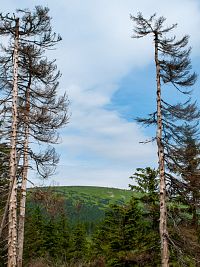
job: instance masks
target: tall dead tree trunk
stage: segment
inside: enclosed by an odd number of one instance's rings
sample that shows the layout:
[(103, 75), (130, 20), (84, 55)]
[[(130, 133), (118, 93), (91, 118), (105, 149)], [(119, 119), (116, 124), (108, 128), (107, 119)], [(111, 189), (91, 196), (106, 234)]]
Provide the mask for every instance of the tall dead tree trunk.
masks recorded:
[(14, 70), (13, 75), (13, 79), (12, 102), (12, 115), (11, 138), (11, 143), (10, 160), (9, 165), (10, 163), (10, 197), (9, 204), (8, 225), (8, 267), (16, 267), (17, 261), (17, 180), (16, 176), (17, 164), (17, 153), (16, 149), (17, 137), (17, 115), (18, 117), (17, 111), (18, 89), (18, 58), (19, 36), (19, 19), (16, 19), (15, 34), (14, 46), (13, 61), (13, 66)]
[(157, 94), (157, 131), (156, 135), (158, 151), (159, 174), (160, 178), (160, 222), (159, 226), (161, 242), (161, 253), (162, 267), (168, 267), (169, 265), (169, 257), (168, 240), (167, 219), (166, 193), (165, 169), (164, 156), (164, 147), (162, 141), (162, 119), (161, 98), (161, 93), (160, 72), (160, 67), (158, 57), (158, 36), (159, 35), (155, 34), (155, 56), (156, 72)]
[[(0, 35), (4, 34), (11, 37), (8, 47), (3, 48), (5, 54), (1, 59), (0, 69), (2, 74), (0, 77), (0, 87), (6, 91), (6, 100), (10, 97), (12, 92), (13, 101), (12, 105), (11, 134), (9, 137), (11, 141), (10, 147), (11, 151), (10, 156), (10, 186), (8, 202), (6, 206), (3, 218), (9, 217), (8, 258), (8, 267), (22, 266), (23, 245), (24, 237), (24, 225), (26, 194), (26, 188), (29, 159), (28, 155), (30, 156), (39, 174), (43, 177), (47, 177), (53, 172), (58, 159), (54, 149), (49, 144), (58, 143), (59, 136), (56, 130), (68, 122), (68, 101), (66, 95), (58, 98), (56, 96), (58, 81), (60, 73), (53, 61), (48, 61), (45, 55), (45, 50), (52, 47), (61, 40), (60, 36), (52, 32), (51, 25), (51, 17), (48, 16), (49, 9), (37, 6), (33, 12), (29, 12), (26, 10), (19, 10), (22, 19), (16, 19), (15, 14), (11, 17), (0, 15), (2, 22), (0, 26)], [(18, 160), (22, 162), (23, 172), (21, 176), (21, 194), (17, 194), (17, 183), (19, 186), (19, 180), (16, 176), (19, 164), (16, 161), (16, 146), (21, 153)], [(34, 153), (29, 146), (29, 135), (40, 144), (46, 144), (47, 148), (43, 151)], [(0, 234), (5, 225), (5, 218), (0, 225)], [(13, 68), (14, 70), (13, 87), (10, 82), (10, 77), (13, 76)], [(10, 117), (10, 105), (5, 111)], [(17, 107), (23, 111), (17, 113)], [(17, 104), (17, 99), (21, 100)], [(21, 145), (18, 141), (21, 140)], [(24, 95), (26, 89), (26, 95)]]
[[(182, 135), (180, 131), (183, 126), (182, 122), (199, 119), (199, 112), (196, 112), (195, 104), (189, 104), (190, 100), (183, 104), (171, 104), (165, 101), (161, 97), (161, 83), (170, 85), (180, 92), (186, 94), (190, 93), (189, 88), (196, 83), (196, 74), (191, 72), (191, 62), (189, 57), (191, 48), (186, 48), (188, 41), (188, 35), (183, 36), (180, 40), (176, 40), (176, 36), (171, 37), (167, 37), (168, 32), (172, 31), (178, 24), (173, 24), (170, 26), (164, 26), (165, 20), (167, 20), (163, 17), (158, 17), (154, 13), (149, 19), (145, 19), (140, 11), (136, 16), (130, 16), (135, 25), (133, 38), (141, 38), (152, 34), (154, 38), (154, 57), (156, 69), (157, 99), (157, 111), (149, 115), (149, 118), (138, 118), (137, 121), (147, 126), (154, 125), (157, 127), (156, 136), (158, 151), (158, 157), (160, 180), (160, 220), (159, 231), (160, 229), (162, 267), (169, 267), (169, 250), (168, 246), (169, 240), (169, 235), (167, 227), (167, 216), (166, 193), (166, 177), (171, 180), (173, 186), (173, 176), (165, 172), (165, 164), (167, 163), (167, 169), (173, 172), (177, 169), (178, 165), (176, 160), (174, 162), (175, 169), (171, 170), (171, 161), (177, 159), (172, 154), (172, 158), (170, 154), (174, 149), (176, 143), (177, 145), (177, 140), (181, 139)], [(184, 91), (180, 89), (184, 87)]]
[(29, 123), (30, 103), (30, 92), (31, 80), (31, 76), (30, 74), (28, 85), (26, 91), (26, 97), (25, 95), (26, 101), (24, 113), (25, 131), (24, 141), (23, 152), (23, 165), (22, 178), (21, 187), (19, 207), (19, 217), (18, 238), (18, 252), (17, 267), (22, 267), (23, 257), (23, 253), (24, 235), (25, 215), (26, 196), (27, 186), (28, 165), (28, 157), (29, 153), (28, 149), (29, 145)]

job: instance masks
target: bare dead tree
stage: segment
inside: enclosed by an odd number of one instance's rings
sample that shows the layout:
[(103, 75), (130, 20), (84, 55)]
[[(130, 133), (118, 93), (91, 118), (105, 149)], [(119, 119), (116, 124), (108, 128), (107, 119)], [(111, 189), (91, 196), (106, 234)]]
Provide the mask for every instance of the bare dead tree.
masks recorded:
[[(17, 106), (18, 110), (17, 141), (15, 148), (20, 155), (17, 168), (18, 182), (18, 187), (20, 187), (19, 207), (18, 230), (17, 265), (12, 266), (22, 267), (24, 232), (25, 209), (26, 199), (26, 189), (28, 170), (31, 166), (30, 160), (34, 161), (37, 170), (42, 177), (47, 177), (55, 168), (58, 161), (58, 157), (54, 148), (49, 145), (59, 142), (59, 136), (57, 130), (68, 122), (68, 100), (66, 94), (57, 98), (58, 79), (60, 78), (60, 74), (54, 61), (48, 61), (45, 54), (45, 49), (51, 49), (61, 40), (60, 36), (52, 32), (51, 25), (51, 19), (48, 13), (50, 9), (37, 6), (33, 12), (26, 10), (19, 10), (18, 12), (20, 19), (19, 30), (18, 30), (20, 38), (18, 49), (18, 95)], [(7, 118), (9, 118), (11, 109), (10, 104), (12, 85), (11, 75), (13, 70), (13, 64), (9, 61), (13, 56), (13, 43), (7, 47), (2, 47), (4, 54), (0, 59), (1, 76), (0, 74), (1, 88), (4, 94), (2, 103), (4, 105), (2, 114)], [(33, 147), (29, 144), (35, 142), (47, 145), (47, 149), (38, 153), (34, 152)], [(4, 131), (10, 130), (9, 119)], [(3, 26), (7, 25), (7, 17), (4, 17)], [(12, 31), (10, 26), (8, 23), (7, 30)]]
[(17, 262), (17, 180), (16, 176), (17, 162), (17, 152), (16, 148), (17, 140), (17, 133), (18, 111), (17, 107), (18, 93), (18, 57), (19, 51), (18, 53), (19, 47), (19, 19), (15, 18), (11, 19), (9, 17), (9, 21), (15, 21), (15, 26), (10, 28), (11, 31), (13, 31), (14, 38), (13, 61), (13, 72), (12, 95), (12, 121), (11, 125), (10, 148), (9, 172), (10, 180), (10, 190), (9, 199), (8, 203), (9, 203), (8, 207), (9, 211), (8, 215), (8, 267), (16, 266)]
[[(176, 24), (166, 27), (164, 26), (165, 18), (163, 17), (158, 17), (154, 14), (149, 19), (145, 19), (141, 13), (138, 13), (137, 16), (130, 16), (135, 25), (133, 38), (141, 38), (150, 34), (154, 39), (154, 56), (156, 71), (156, 84), (157, 106), (157, 111), (150, 115), (150, 118), (146, 119), (138, 119), (138, 121), (148, 125), (155, 124), (157, 125), (157, 131), (156, 136), (158, 151), (159, 172), (160, 178), (160, 224), (161, 252), (162, 266), (165, 267), (169, 266), (169, 257), (167, 219), (166, 188), (165, 159), (164, 132), (165, 127), (164, 112), (168, 111), (169, 113), (171, 107), (171, 114), (181, 117), (181, 106), (170, 106), (166, 103), (164, 103), (162, 98), (161, 81), (165, 84), (171, 84), (178, 90), (185, 94), (191, 92), (187, 89), (194, 84), (196, 80), (196, 74), (194, 73), (190, 74), (191, 65), (189, 57), (191, 49), (186, 47), (188, 43), (188, 36), (184, 36), (182, 39), (177, 41), (175, 36), (173, 37), (166, 37), (167, 33), (173, 30), (176, 26)], [(170, 123), (168, 123), (168, 127), (172, 132), (175, 131), (172, 127), (170, 129)], [(166, 104), (166, 108), (162, 107)], [(188, 109), (189, 105), (185, 108)], [(184, 88), (183, 92), (181, 88)], [(176, 132), (178, 129), (176, 126)]]

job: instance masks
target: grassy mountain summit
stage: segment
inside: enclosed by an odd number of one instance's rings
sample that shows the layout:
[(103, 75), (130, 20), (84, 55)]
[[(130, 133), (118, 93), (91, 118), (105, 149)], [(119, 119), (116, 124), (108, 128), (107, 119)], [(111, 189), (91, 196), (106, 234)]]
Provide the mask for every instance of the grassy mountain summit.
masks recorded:
[[(111, 204), (120, 204), (122, 205), (128, 202), (134, 193), (130, 190), (114, 188), (105, 187), (85, 186), (57, 186), (55, 187), (45, 188), (40, 188), (40, 191), (46, 192), (50, 192), (54, 194), (58, 195), (63, 198), (64, 204), (65, 214), (67, 215), (69, 223), (72, 225), (76, 224), (80, 222), (89, 226), (86, 228), (91, 228), (99, 222), (104, 219), (105, 212)], [(30, 195), (29, 205), (37, 205), (42, 206), (41, 202), (36, 200), (38, 199), (34, 197), (35, 188), (34, 190), (29, 190), (33, 193)]]
[(126, 202), (130, 199), (133, 194), (133, 192), (129, 190), (123, 189), (105, 187), (85, 186), (58, 186), (60, 187), (55, 187), (55, 190), (58, 191), (66, 196), (66, 198), (70, 198), (75, 200), (77, 199), (84, 202), (89, 203), (96, 205), (100, 205), (100, 207), (102, 203), (104, 207), (107, 204), (122, 203), (122, 204)]

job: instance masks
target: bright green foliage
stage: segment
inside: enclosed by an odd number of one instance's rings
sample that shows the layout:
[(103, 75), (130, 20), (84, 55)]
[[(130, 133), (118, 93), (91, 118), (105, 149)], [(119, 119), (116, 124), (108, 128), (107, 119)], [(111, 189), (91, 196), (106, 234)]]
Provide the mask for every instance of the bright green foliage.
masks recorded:
[(61, 214), (61, 216), (60, 216), (57, 224), (59, 233), (59, 240), (60, 252), (59, 259), (63, 261), (67, 261), (69, 258), (69, 254), (68, 252), (70, 248), (70, 230), (68, 222), (67, 217), (65, 214)]
[(10, 150), (6, 144), (0, 144), (0, 222), (1, 220), (1, 214), (3, 213), (5, 205), (7, 199), (9, 182), (8, 176), (9, 170), (9, 156)]
[(25, 226), (25, 236), (24, 257), (27, 262), (31, 259), (43, 257), (44, 258), (48, 258), (52, 260), (59, 260), (59, 262), (68, 262), (83, 258), (87, 254), (87, 250), (86, 233), (83, 227), (79, 225), (73, 230), (70, 229), (66, 215), (60, 211), (52, 216), (49, 212), (42, 207), (38, 205), (39, 206), (33, 206), (27, 210), (27, 218)]
[[(198, 260), (199, 256), (197, 252), (200, 248), (197, 238), (197, 231), (190, 226), (191, 217), (188, 211), (187, 206), (183, 205), (179, 202), (173, 201), (168, 202), (168, 211), (169, 217), (168, 222), (170, 241), (170, 261), (172, 264), (172, 266), (194, 266), (194, 259)], [(149, 217), (149, 219), (152, 223), (152, 231), (158, 232), (158, 226), (159, 219), (158, 182), (157, 171), (148, 167), (144, 169), (138, 168), (137, 171), (131, 178), (134, 179), (137, 184), (133, 186), (131, 184), (130, 187), (136, 192), (141, 192), (142, 194), (139, 199), (143, 206), (143, 211), (146, 211), (145, 217)], [(186, 145), (186, 150), (180, 150), (179, 155), (177, 153), (177, 160), (183, 163), (183, 159), (185, 162), (184, 167), (185, 169), (188, 165), (190, 168), (193, 162), (193, 166), (198, 166), (194, 164), (196, 164), (198, 160), (195, 156), (197, 151), (195, 146), (190, 146)], [(188, 134), (186, 138), (188, 140), (191, 136)], [(194, 156), (192, 160), (190, 153)], [(185, 204), (185, 201), (181, 202)], [(178, 151), (178, 148), (175, 149)]]
[[(142, 260), (141, 266), (148, 266), (147, 263), (152, 262), (156, 263), (156, 253), (158, 249), (158, 234), (152, 230), (152, 222), (146, 217), (141, 208), (137, 200), (132, 199), (127, 205), (123, 206), (113, 205), (110, 210), (106, 214), (105, 219), (96, 234), (94, 238), (94, 250), (97, 256), (105, 256), (108, 266), (137, 266), (140, 262)], [(151, 266), (156, 266), (154, 265), (148, 265)]]
[(78, 224), (72, 232), (71, 238), (71, 242), (70, 244), (71, 246), (69, 250), (70, 254), (70, 258), (76, 261), (81, 260), (85, 258), (87, 253), (87, 246), (86, 235), (86, 231), (83, 225), (82, 224)]
[(5, 214), (7, 214), (6, 210), (6, 206), (8, 197), (9, 185), (9, 156), (10, 150), (7, 144), (5, 143), (0, 143), (0, 227), (2, 223), (2, 232), (0, 238), (0, 266), (6, 266), (7, 245), (7, 219), (4, 218)]
[[(160, 266), (159, 220), (159, 209), (158, 192), (157, 171), (149, 168), (141, 169), (140, 167), (133, 176), (137, 185), (131, 187), (135, 190), (130, 192), (133, 196), (131, 200), (123, 204), (113, 204), (108, 207), (104, 207), (105, 215), (101, 217), (102, 221), (99, 225), (94, 222), (94, 226), (95, 232), (91, 231), (87, 231), (88, 226), (83, 218), (79, 213), (83, 209), (84, 203), (80, 205), (77, 198), (74, 206), (70, 206), (70, 210), (74, 207), (74, 214), (78, 214), (78, 220), (71, 223), (70, 218), (71, 214), (66, 206), (69, 202), (65, 200), (62, 194), (49, 190), (46, 193), (41, 190), (29, 204), (27, 212), (25, 228), (26, 232), (25, 237), (25, 248), (24, 255), (26, 264), (41, 257), (48, 262), (48, 266), (63, 266), (106, 267), (112, 266), (121, 267), (125, 266), (128, 267), (153, 267)], [(173, 219), (169, 219), (170, 247), (170, 263), (174, 266), (195, 266), (194, 259), (198, 261), (200, 247), (198, 241), (197, 231), (188, 225), (188, 219), (184, 216), (179, 216), (186, 209), (175, 202), (171, 202), (169, 206), (168, 212)]]
[(24, 257), (27, 258), (31, 258), (43, 256), (46, 254), (44, 243), (45, 241), (44, 231), (45, 225), (45, 219), (43, 213), (40, 208), (41, 207), (37, 207), (33, 209), (31, 213), (26, 216), (25, 229), (25, 238), (24, 253)]
[(175, 188), (176, 196), (178, 196), (182, 203), (189, 205), (191, 211), (189, 211), (192, 215), (192, 224), (197, 227), (199, 218), (198, 217), (198, 209), (200, 202), (200, 153), (199, 130), (197, 125), (193, 125), (185, 124), (181, 131), (182, 137), (179, 141), (179, 143), (171, 149), (171, 160), (169, 166), (170, 171), (176, 174), (179, 178), (174, 179), (173, 187)]
[[(110, 204), (124, 204), (128, 202), (131, 198), (134, 193), (129, 190), (104, 187), (80, 186), (63, 186), (59, 187), (51, 187), (51, 194), (58, 195), (63, 198), (64, 206), (64, 210), (67, 215), (70, 227), (74, 227), (76, 225), (80, 222), (84, 224), (86, 228), (87, 233), (92, 234), (93, 231), (98, 223), (104, 218), (105, 212)], [(32, 190), (32, 192), (29, 196), (28, 206), (29, 205), (35, 204), (32, 195), (34, 195), (36, 190)], [(45, 192), (48, 191), (48, 188), (43, 188), (39, 191)], [(40, 200), (36, 202), (42, 204)]]
[(156, 192), (158, 192), (158, 186), (159, 182), (157, 177), (158, 175), (158, 171), (149, 167), (144, 168), (137, 168), (135, 173), (129, 178), (136, 180), (134, 181), (138, 184), (134, 185), (129, 185), (133, 191), (144, 193), (153, 194), (155, 195)]
[(135, 192), (141, 192), (142, 194), (142, 198), (150, 203), (155, 204), (158, 199), (158, 187), (159, 183), (158, 176), (158, 171), (149, 167), (144, 168), (146, 169), (141, 168), (137, 168), (135, 173), (130, 178), (136, 180), (134, 181), (138, 184), (134, 185), (129, 184), (129, 187)]
[(158, 186), (159, 186), (158, 174), (158, 170), (153, 169), (149, 167), (145, 167), (147, 168), (137, 168), (135, 173), (129, 178), (133, 179), (136, 184), (137, 185), (133, 185), (129, 184), (129, 186), (134, 192), (138, 192), (142, 193), (139, 199), (143, 204), (146, 211), (146, 212), (151, 219), (153, 224), (153, 228), (156, 229), (158, 228), (159, 212), (159, 193), (158, 195), (159, 190)]
[(131, 196), (132, 195), (130, 191), (123, 189), (105, 187), (85, 186), (60, 186), (58, 187), (54, 187), (55, 191), (57, 190), (61, 193), (65, 194), (66, 196), (71, 198), (74, 199), (77, 197), (77, 199), (81, 201), (86, 201), (88, 198), (88, 202), (95, 204), (96, 203), (101, 203), (102, 200), (107, 200), (109, 204), (113, 204), (119, 201), (120, 203), (124, 198), (125, 202), (130, 200)]

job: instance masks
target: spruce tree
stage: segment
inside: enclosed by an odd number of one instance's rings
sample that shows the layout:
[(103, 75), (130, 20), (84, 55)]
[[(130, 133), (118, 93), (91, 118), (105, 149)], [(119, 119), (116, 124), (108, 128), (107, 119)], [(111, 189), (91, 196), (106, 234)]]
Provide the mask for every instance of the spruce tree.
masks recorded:
[(87, 257), (87, 249), (86, 230), (83, 224), (82, 223), (78, 223), (74, 228), (72, 231), (71, 239), (70, 244), (69, 252), (71, 260), (71, 261), (75, 263), (80, 261)]
[(6, 144), (4, 143), (5, 144), (0, 144), (0, 245), (1, 243), (0, 250), (0, 266), (4, 266), (6, 254), (7, 254), (7, 246), (6, 242), (7, 234), (6, 236), (7, 229), (4, 225), (4, 221), (8, 222), (4, 212), (7, 208), (9, 204), (7, 198), (7, 196), (9, 192), (9, 158), (10, 150)]
[(111, 205), (109, 209), (106, 211), (105, 218), (102, 223), (98, 228), (93, 238), (93, 253), (99, 257), (105, 257), (107, 266), (155, 266), (158, 262), (158, 254), (159, 250), (158, 243), (159, 234), (152, 229), (152, 222), (148, 214), (142, 206), (140, 201), (134, 198), (124, 206), (118, 205)]
[(145, 167), (147, 168), (137, 168), (135, 173), (130, 177), (134, 181), (134, 185), (130, 184), (129, 185), (129, 186), (134, 193), (140, 193), (138, 199), (144, 204), (145, 208), (147, 211), (152, 222), (152, 229), (157, 230), (159, 218), (159, 207), (158, 203), (159, 199), (159, 187), (158, 174), (158, 170), (153, 169), (149, 167)]
[(200, 187), (200, 150), (199, 133), (198, 124), (193, 125), (189, 124), (185, 124), (181, 131), (182, 136), (176, 146), (171, 147), (170, 152), (168, 155), (168, 169), (173, 173), (177, 175), (176, 180), (174, 179), (173, 181), (175, 185), (173, 186), (175, 189), (176, 195), (178, 194), (180, 198), (183, 203), (189, 205), (192, 215), (192, 224), (197, 227), (198, 225), (198, 209), (200, 201), (200, 195), (199, 191)]

